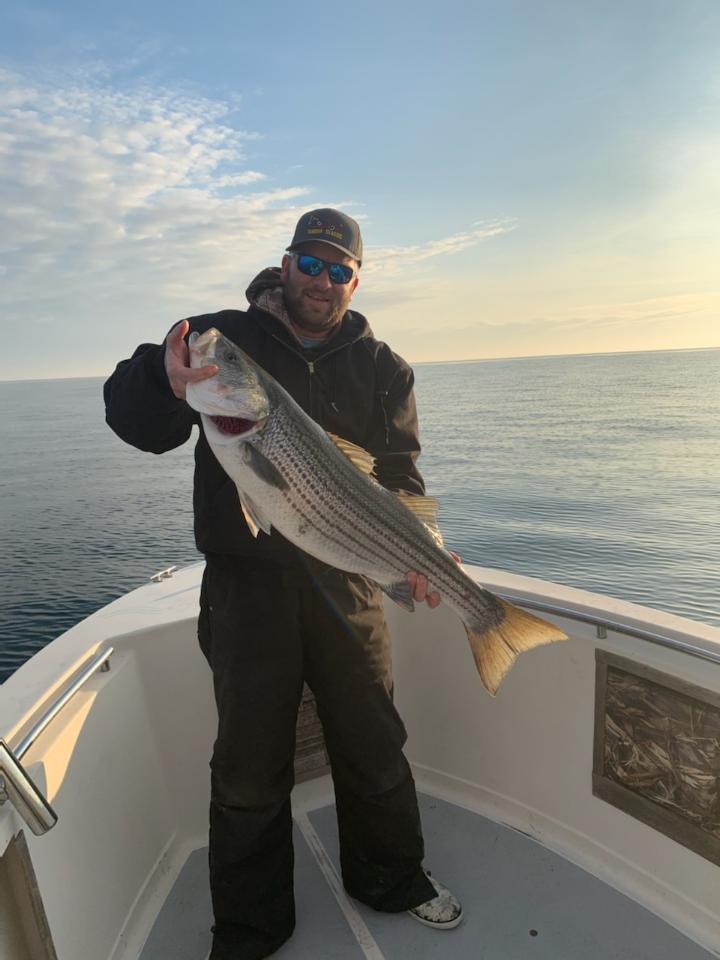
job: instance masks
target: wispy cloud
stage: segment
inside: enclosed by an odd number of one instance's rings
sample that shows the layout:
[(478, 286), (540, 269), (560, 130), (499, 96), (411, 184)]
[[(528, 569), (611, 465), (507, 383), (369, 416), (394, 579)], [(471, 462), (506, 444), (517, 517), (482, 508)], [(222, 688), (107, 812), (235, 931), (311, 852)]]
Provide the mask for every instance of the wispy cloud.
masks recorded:
[[(37, 82), (7, 70), (0, 72), (0, 305), (3, 327), (11, 328), (24, 364), (37, 349), (38, 335), (57, 373), (67, 370), (65, 358), (84, 352), (89, 364), (108, 350), (128, 350), (135, 341), (151, 339), (177, 316), (227, 306), (232, 283), (281, 250), (299, 215), (298, 204), (311, 188), (300, 182), (279, 184), (250, 160), (254, 145), (262, 138), (259, 131), (237, 129), (228, 118), (237, 105), (139, 85), (122, 91), (94, 78), (74, 76), (71, 82)], [(5, 351), (0, 376), (13, 377), (27, 374)], [(148, 330), (148, 318), (154, 318), (155, 328)]]
[(516, 220), (503, 220), (473, 223), (468, 230), (429, 240), (425, 243), (366, 248), (362, 277), (356, 304), (360, 310), (370, 312), (372, 320), (378, 312), (391, 311), (395, 319), (392, 325), (395, 330), (407, 329), (407, 310), (415, 311), (418, 307), (431, 316), (438, 307), (444, 310), (447, 303), (458, 295), (448, 274), (438, 268), (446, 264), (448, 258), (514, 231), (517, 226)]
[[(442, 338), (438, 338), (438, 324), (422, 325), (408, 321), (396, 334), (394, 340), (399, 351), (416, 360), (439, 360), (462, 356), (481, 358), (575, 353), (614, 350), (641, 350), (651, 348), (674, 348), (680, 346), (706, 346), (720, 306), (720, 292), (707, 291), (701, 294), (682, 294), (597, 304), (578, 304), (540, 316), (511, 318), (487, 316), (487, 310), (469, 323), (455, 308), (455, 302), (447, 301), (445, 314), (439, 306), (435, 313), (442, 321)], [(695, 339), (689, 339), (686, 332), (690, 324), (696, 332)]]
[(584, 305), (564, 315), (536, 318), (531, 321), (532, 326), (549, 326), (561, 332), (593, 330), (598, 335), (622, 330), (637, 330), (644, 327), (656, 327), (671, 323), (690, 320), (696, 316), (706, 314), (713, 301), (718, 305), (718, 292), (708, 291), (703, 293), (683, 294), (645, 298), (638, 300)]
[(365, 273), (393, 273), (406, 269), (408, 265), (414, 265), (433, 258), (458, 253), (489, 239), (512, 232), (516, 227), (516, 220), (502, 220), (490, 222), (476, 222), (466, 231), (455, 233), (443, 238), (430, 240), (422, 244), (388, 247), (370, 248)]
[[(0, 69), (0, 304), (4, 325), (13, 326), (26, 354), (38, 333), (59, 364), (81, 342), (88, 358), (101, 356), (123, 337), (125, 351), (136, 341), (151, 339), (178, 317), (242, 302), (241, 291), (256, 269), (278, 260), (301, 211), (311, 204), (339, 206), (363, 219), (362, 204), (318, 196), (311, 185), (299, 181), (279, 183), (257, 163), (256, 145), (263, 140), (263, 131), (240, 129), (230, 120), (238, 115), (238, 104), (140, 84), (121, 88), (110, 82), (100, 64), (62, 79), (31, 79), (16, 72)], [(403, 294), (397, 285), (399, 268), (454, 254), (514, 229), (511, 221), (472, 224), (467, 230), (420, 244), (370, 249), (367, 268), (377, 298), (391, 285), (396, 299)], [(23, 371), (2, 368), (0, 376), (21, 376)], [(284, 172), (287, 178), (303, 170), (297, 167)], [(148, 317), (154, 317), (155, 330), (147, 330)]]
[(257, 131), (236, 129), (226, 119), (233, 106), (183, 93), (142, 88), (117, 90), (101, 83), (42, 84), (5, 71), (0, 76), (0, 298), (5, 322), (27, 325), (49, 318), (78, 325), (78, 337), (101, 338), (96, 314), (144, 301), (154, 309), (178, 310), (177, 300), (189, 295), (186, 311), (235, 277), (245, 262), (250, 269), (283, 245), (298, 216), (297, 202), (311, 190), (305, 183), (277, 184), (248, 160), (248, 151), (261, 135)]
[(214, 183), (215, 189), (223, 188), (243, 186), (266, 179), (266, 175), (258, 171), (250, 170), (239, 174), (217, 177)]

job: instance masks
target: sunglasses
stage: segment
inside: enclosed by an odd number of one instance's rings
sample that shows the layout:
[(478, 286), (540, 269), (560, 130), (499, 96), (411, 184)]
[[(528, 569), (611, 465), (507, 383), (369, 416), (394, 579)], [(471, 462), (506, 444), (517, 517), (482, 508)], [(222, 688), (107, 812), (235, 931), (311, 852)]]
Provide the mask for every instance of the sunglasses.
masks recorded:
[(299, 270), (304, 274), (311, 277), (317, 277), (327, 268), (330, 280), (336, 284), (348, 284), (354, 275), (354, 269), (347, 265), (339, 263), (327, 262), (317, 257), (307, 254), (303, 254), (293, 253), (292, 255), (296, 261)]

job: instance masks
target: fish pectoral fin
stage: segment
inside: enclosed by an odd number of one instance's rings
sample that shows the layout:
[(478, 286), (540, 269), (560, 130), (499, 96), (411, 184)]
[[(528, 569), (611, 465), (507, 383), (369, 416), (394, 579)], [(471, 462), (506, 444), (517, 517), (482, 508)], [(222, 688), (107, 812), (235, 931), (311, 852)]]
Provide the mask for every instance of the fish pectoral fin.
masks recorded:
[(470, 645), (482, 683), (493, 696), (520, 653), (544, 644), (568, 639), (567, 635), (556, 626), (504, 600), (496, 598), (502, 609), (502, 615), (499, 621), (488, 628), (465, 626)]
[(261, 510), (238, 488), (241, 506), (243, 514), (253, 537), (257, 538), (261, 530), (270, 535), (272, 527), (270, 521), (266, 519)]
[(412, 589), (410, 585), (406, 580), (402, 580), (390, 585), (380, 585), (387, 596), (408, 612), (414, 612), (415, 606), (412, 596)]
[(394, 491), (396, 497), (423, 522), (439, 546), (444, 548), (444, 541), (438, 523), (439, 501), (433, 497), (411, 494), (404, 490)]
[(375, 459), (370, 453), (359, 446), (332, 433), (328, 432), (328, 436), (343, 454), (363, 473), (369, 476), (373, 475), (375, 467)]
[(244, 443), (242, 453), (243, 459), (246, 464), (256, 475), (261, 480), (269, 485), (282, 490), (288, 488), (288, 483), (272, 462), (251, 443)]

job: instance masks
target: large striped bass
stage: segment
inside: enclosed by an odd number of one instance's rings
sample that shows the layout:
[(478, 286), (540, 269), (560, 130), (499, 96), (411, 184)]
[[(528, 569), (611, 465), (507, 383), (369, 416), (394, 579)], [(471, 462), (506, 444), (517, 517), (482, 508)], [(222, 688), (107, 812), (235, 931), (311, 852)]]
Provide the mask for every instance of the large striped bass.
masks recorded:
[(412, 592), (405, 575), (412, 570), (422, 574), (464, 624), (481, 680), (493, 695), (520, 652), (566, 637), (558, 628), (500, 599), (471, 579), (444, 548), (437, 524), (437, 501), (429, 497), (396, 494), (382, 487), (372, 476), (373, 458), (361, 448), (327, 433), (305, 413), (283, 387), (233, 343), (214, 328), (189, 337), (190, 366), (218, 365), (218, 374), (187, 386), (187, 402), (199, 413), (210, 448), (237, 487), (244, 515), (254, 536), (276, 530), (307, 553), (336, 568), (368, 577), (405, 608), (413, 610)]

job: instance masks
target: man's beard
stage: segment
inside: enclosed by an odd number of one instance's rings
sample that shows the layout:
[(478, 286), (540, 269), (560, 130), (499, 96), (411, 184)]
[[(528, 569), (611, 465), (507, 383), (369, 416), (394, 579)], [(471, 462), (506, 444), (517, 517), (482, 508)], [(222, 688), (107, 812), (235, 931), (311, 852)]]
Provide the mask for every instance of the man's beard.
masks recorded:
[(334, 303), (331, 312), (321, 319), (306, 303), (303, 293), (294, 293), (286, 284), (283, 289), (283, 295), (286, 308), (291, 321), (299, 328), (314, 333), (332, 330), (338, 324), (345, 312), (345, 306)]

